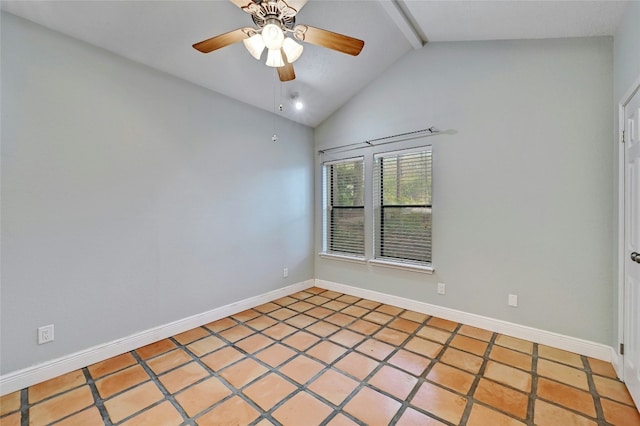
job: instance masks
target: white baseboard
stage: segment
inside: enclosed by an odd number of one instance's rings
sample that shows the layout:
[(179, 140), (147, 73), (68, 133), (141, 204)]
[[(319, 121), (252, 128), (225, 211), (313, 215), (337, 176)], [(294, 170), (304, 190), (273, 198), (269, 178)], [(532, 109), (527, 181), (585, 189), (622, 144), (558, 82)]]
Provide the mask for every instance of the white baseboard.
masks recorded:
[(16, 391), (107, 359), (192, 329), (268, 302), (311, 287), (315, 284), (315, 280), (311, 279), (223, 306), (189, 317), (137, 333), (121, 339), (99, 345), (46, 362), (0, 376), (0, 396)]
[(514, 337), (523, 339), (609, 362), (616, 361), (613, 357), (615, 353), (612, 347), (602, 344), (556, 333), (500, 320), (414, 300), (347, 285), (316, 279), (316, 286), (327, 289), (388, 304), (472, 326)]

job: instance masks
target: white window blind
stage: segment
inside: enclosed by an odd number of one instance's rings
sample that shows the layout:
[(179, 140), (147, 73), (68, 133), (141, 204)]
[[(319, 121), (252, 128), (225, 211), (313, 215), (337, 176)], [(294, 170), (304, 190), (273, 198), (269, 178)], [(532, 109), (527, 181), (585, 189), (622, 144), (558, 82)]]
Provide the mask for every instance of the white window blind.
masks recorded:
[(324, 252), (331, 253), (364, 256), (364, 162), (363, 157), (324, 164), (325, 227), (325, 237)]
[(375, 246), (375, 259), (421, 264), (419, 265), (431, 264), (432, 243), (432, 155), (431, 146), (418, 151), (374, 154)]

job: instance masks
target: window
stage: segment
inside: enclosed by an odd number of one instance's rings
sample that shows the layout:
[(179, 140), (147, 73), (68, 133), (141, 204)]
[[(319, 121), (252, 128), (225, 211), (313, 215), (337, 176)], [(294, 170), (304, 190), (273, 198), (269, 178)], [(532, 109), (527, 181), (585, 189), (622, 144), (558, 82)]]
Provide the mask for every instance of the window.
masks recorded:
[(431, 265), (432, 219), (432, 158), (431, 147), (415, 152), (386, 153), (374, 155), (375, 252), (376, 259), (425, 265)]
[(325, 233), (324, 252), (353, 256), (364, 256), (364, 159), (358, 158), (324, 164), (324, 183), (325, 205), (324, 215)]

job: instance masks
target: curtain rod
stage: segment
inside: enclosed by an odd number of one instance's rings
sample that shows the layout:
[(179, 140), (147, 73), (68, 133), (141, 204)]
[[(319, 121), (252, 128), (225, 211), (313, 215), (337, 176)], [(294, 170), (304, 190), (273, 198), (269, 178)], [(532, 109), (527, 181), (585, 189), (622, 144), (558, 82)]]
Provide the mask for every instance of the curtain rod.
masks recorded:
[[(397, 134), (359, 142), (344, 145), (325, 149), (317, 151), (320, 154), (324, 154), (332, 151), (339, 150), (339, 152), (344, 152), (354, 150), (402, 141), (408, 139), (403, 137), (415, 135), (428, 132), (429, 135), (440, 133), (440, 131), (435, 129), (433, 126), (428, 128), (414, 131)], [(384, 141), (389, 139), (395, 139), (397, 140), (393, 140), (374, 144), (373, 142)], [(356, 146), (361, 144), (365, 144), (365, 146)], [(404, 138), (402, 139), (397, 139), (395, 138)]]

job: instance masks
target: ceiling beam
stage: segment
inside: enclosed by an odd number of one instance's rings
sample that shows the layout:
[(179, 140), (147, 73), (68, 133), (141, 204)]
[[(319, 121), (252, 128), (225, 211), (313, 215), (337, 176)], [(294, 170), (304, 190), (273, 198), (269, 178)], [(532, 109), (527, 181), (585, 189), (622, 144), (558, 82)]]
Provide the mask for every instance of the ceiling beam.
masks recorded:
[(424, 45), (424, 41), (398, 4), (397, 0), (378, 0), (384, 9), (405, 36), (408, 41), (414, 49), (419, 49)]

